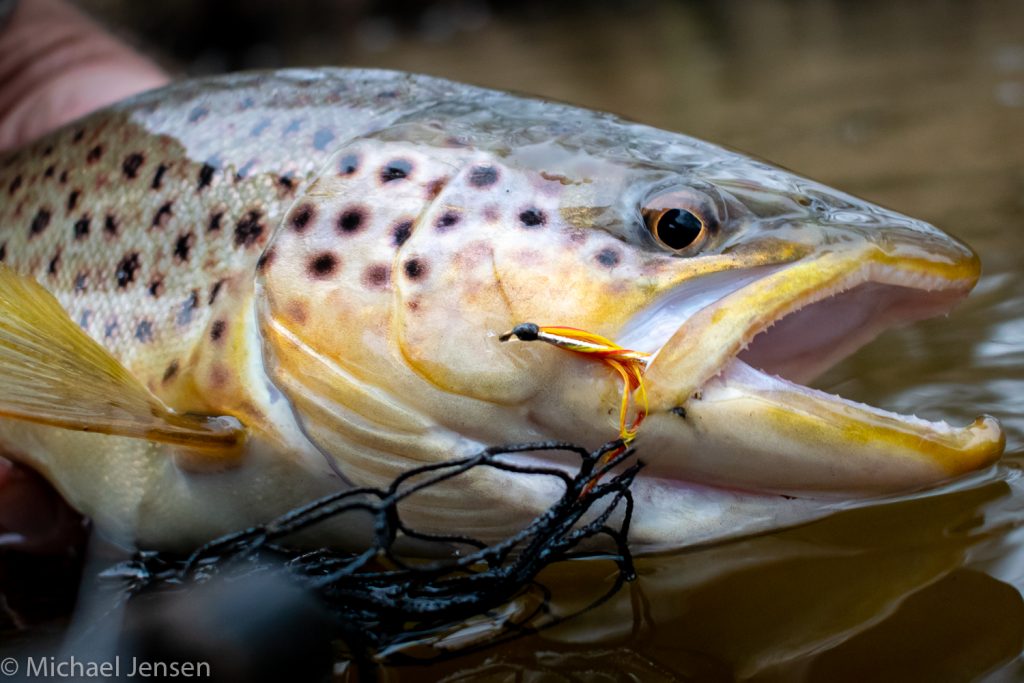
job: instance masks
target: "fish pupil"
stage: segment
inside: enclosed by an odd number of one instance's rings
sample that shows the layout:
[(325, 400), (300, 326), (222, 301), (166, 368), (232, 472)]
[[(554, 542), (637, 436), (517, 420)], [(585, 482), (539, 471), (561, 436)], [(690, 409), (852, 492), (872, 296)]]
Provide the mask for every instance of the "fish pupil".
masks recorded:
[(685, 248), (694, 242), (700, 235), (703, 229), (703, 225), (697, 217), (689, 211), (677, 209), (672, 209), (665, 212), (659, 217), (656, 227), (656, 236), (669, 248), (677, 250)]

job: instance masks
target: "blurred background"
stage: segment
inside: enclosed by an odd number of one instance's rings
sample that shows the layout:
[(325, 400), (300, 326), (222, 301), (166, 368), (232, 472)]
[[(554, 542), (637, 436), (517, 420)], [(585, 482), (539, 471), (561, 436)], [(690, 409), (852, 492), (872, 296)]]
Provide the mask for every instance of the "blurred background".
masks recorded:
[[(841, 514), (801, 528), (719, 546), (640, 560), (640, 580), (600, 609), (554, 630), (429, 669), (406, 668), (386, 673), (390, 680), (644, 680), (1011, 681), (1024, 679), (1024, 552), (1024, 493), (1018, 477), (1024, 441), (1024, 6), (1020, 0), (789, 0), (525, 2), (320, 0), (183, 0), (148, 4), (126, 0), (79, 0), (79, 5), (178, 75), (193, 76), (243, 69), (328, 65), (401, 69), (538, 95), (619, 114), (739, 149), (937, 225), (969, 242), (980, 254), (986, 272), (974, 296), (950, 317), (890, 332), (829, 373), (818, 385), (887, 408), (965, 424), (984, 411), (998, 416), (1008, 431), (1008, 451), (1002, 467), (946, 490)], [(556, 600), (571, 605), (585, 588), (611, 581), (613, 569), (593, 563), (554, 568), (547, 580)]]

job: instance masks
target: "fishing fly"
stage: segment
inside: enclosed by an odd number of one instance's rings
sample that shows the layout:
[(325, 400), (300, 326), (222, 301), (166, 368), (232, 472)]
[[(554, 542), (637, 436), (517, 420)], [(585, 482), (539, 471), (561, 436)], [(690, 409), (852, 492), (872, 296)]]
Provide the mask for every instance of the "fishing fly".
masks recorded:
[[(619, 435), (622, 445), (614, 451), (605, 454), (604, 462), (609, 461), (627, 449), (635, 439), (640, 425), (648, 414), (648, 404), (643, 375), (652, 354), (622, 347), (600, 335), (573, 327), (561, 326), (541, 326), (528, 322), (519, 324), (509, 332), (501, 335), (498, 340), (505, 342), (514, 337), (521, 341), (542, 341), (557, 347), (594, 358), (614, 369), (620, 376), (623, 382), (619, 421)], [(635, 409), (633, 419), (629, 419), (631, 403)]]

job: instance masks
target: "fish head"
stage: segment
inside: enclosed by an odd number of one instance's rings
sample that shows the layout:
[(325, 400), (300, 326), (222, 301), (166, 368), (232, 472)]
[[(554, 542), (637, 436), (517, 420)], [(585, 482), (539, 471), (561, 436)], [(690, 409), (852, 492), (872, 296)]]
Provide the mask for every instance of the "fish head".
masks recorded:
[(309, 436), (359, 483), (382, 483), (413, 465), (434, 462), (481, 445), (558, 437), (594, 446), (617, 436), (622, 378), (605, 363), (546, 344), (502, 343), (502, 335), (522, 323), (580, 328), (648, 355), (644, 379), (649, 411), (638, 435), (649, 481), (768, 495), (868, 497), (918, 488), (991, 464), (1002, 452), (1003, 435), (995, 420), (984, 416), (965, 429), (884, 411), (807, 388), (804, 384), (891, 326), (947, 312), (979, 279), (979, 260), (969, 248), (937, 229), (746, 156), (684, 136), (558, 105), (523, 100), (522, 110), (432, 111), (345, 144), (288, 213), (262, 259), (256, 295), (268, 373), (293, 404)]

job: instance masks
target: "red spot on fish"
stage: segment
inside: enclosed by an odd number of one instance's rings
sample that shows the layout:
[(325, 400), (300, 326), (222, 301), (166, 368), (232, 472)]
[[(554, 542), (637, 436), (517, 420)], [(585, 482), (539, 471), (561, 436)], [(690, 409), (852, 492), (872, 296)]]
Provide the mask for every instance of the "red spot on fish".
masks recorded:
[(285, 313), (292, 322), (299, 324), (305, 324), (308, 319), (308, 312), (306, 304), (302, 301), (298, 300), (291, 300), (285, 307)]
[(390, 268), (384, 264), (374, 264), (367, 267), (362, 276), (362, 282), (367, 288), (374, 289), (386, 289), (390, 282)]

